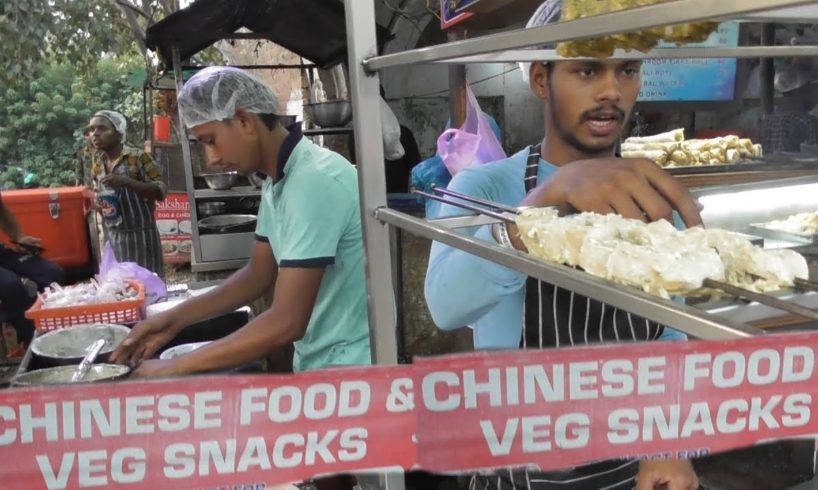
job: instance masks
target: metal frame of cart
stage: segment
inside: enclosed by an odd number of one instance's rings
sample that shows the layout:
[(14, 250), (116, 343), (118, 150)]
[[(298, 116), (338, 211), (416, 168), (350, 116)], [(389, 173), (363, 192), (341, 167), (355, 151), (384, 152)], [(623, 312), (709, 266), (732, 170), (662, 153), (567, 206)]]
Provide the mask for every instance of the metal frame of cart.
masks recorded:
[[(540, 279), (656, 321), (672, 325), (690, 335), (703, 339), (731, 339), (765, 334), (762, 330), (712, 315), (702, 310), (658, 298), (634, 289), (625, 288), (561, 266), (547, 264), (516, 251), (512, 251), (456, 233), (445, 223), (419, 219), (387, 207), (379, 108), (379, 70), (407, 64), (440, 62), (451, 63), (528, 61), (558, 58), (553, 51), (525, 49), (556, 42), (585, 39), (665, 25), (728, 18), (734, 19), (808, 22), (818, 17), (816, 2), (807, 0), (676, 0), (632, 10), (613, 13), (530, 29), (523, 29), (381, 56), (377, 55), (374, 0), (346, 0), (345, 5), (356, 150), (359, 161), (359, 189), (365, 250), (367, 286), (373, 363), (392, 364), (397, 362), (397, 343), (394, 309), (392, 259), (390, 253), (390, 228), (399, 228), (420, 236), (451, 245)], [(695, 57), (747, 57), (818, 56), (818, 46), (763, 46), (712, 49), (706, 48), (665, 49), (634, 57), (686, 58)], [(397, 473), (381, 474), (375, 485), (392, 490), (403, 488), (402, 474)]]

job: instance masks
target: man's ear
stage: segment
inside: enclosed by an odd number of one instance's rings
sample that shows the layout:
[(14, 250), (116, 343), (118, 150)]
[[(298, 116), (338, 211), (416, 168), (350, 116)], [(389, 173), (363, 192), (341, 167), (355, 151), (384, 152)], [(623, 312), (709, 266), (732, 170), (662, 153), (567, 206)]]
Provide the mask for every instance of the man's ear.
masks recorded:
[(530, 87), (535, 96), (543, 100), (547, 100), (549, 93), (550, 86), (549, 83), (550, 69), (544, 64), (540, 62), (533, 62), (531, 65), (529, 75)]
[(242, 109), (237, 109), (234, 118), (240, 129), (247, 134), (254, 134), (258, 132), (258, 128), (259, 120), (258, 116)]

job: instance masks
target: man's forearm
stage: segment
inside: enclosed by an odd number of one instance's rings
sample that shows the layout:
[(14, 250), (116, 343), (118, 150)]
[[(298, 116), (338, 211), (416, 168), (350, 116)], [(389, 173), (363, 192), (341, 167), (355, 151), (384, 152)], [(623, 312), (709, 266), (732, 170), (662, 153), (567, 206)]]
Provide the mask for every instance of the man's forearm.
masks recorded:
[(22, 232), (17, 221), (6, 205), (0, 203), (0, 229), (13, 241), (19, 240), (22, 236)]
[(161, 201), (165, 197), (161, 187), (155, 183), (147, 183), (136, 180), (132, 180), (129, 184), (132, 190), (142, 197), (146, 199), (157, 201)]
[(251, 263), (244, 267), (223, 281), (218, 287), (207, 293), (190, 299), (168, 312), (171, 317), (171, 321), (174, 326), (181, 329), (190, 325), (219, 315), (228, 313), (246, 305), (264, 295), (274, 283), (276, 274), (262, 274), (252, 269)]
[(184, 356), (177, 358), (177, 368), (179, 373), (193, 373), (235, 368), (257, 360), (268, 354), (274, 348), (286, 345), (297, 340), (302, 336), (305, 325), (299, 325), (291, 324), (288, 319), (280, 315), (276, 316), (269, 310), (255, 319), (250, 323), (228, 336), (213, 342)]

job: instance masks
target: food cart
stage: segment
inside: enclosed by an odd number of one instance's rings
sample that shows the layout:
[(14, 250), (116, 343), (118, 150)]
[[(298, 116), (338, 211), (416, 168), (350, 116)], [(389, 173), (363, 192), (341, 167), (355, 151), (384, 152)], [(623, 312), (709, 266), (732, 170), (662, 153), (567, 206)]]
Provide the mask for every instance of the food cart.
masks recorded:
[[(766, 331), (753, 325), (759, 305), (732, 305), (728, 311), (679, 304), (604, 281), (570, 268), (542, 262), (524, 254), (456, 233), (455, 228), (488, 223), (485, 216), (435, 221), (421, 219), (387, 207), (382, 161), (383, 151), (379, 144), (380, 124), (377, 101), (380, 72), (396, 66), (426, 63), (511, 62), (560, 59), (553, 51), (524, 48), (562, 41), (578, 40), (660, 26), (711, 19), (780, 20), (811, 22), (818, 13), (811, 1), (726, 1), (717, 3), (691, 0), (683, 2), (668, 2), (642, 8), (638, 13), (618, 12), (530, 29), (517, 30), (396, 53), (378, 56), (374, 29), (375, 15), (373, 2), (346, 2), (350, 58), (351, 94), (355, 116), (356, 149), (363, 171), (358, 173), (366, 254), (373, 357), (379, 364), (396, 363), (398, 356), (391, 295), (392, 271), (389, 250), (389, 230), (395, 228), (452, 246), (547, 282), (664, 324), (674, 325), (693, 338), (722, 340), (766, 335)], [(646, 54), (635, 54), (639, 58), (689, 58), (811, 56), (818, 54), (817, 46), (744, 46), (733, 48), (708, 49), (682, 48), (656, 49)], [(818, 181), (814, 176), (795, 181), (784, 181), (774, 184), (784, 196), (790, 187), (807, 186), (815, 197)], [(720, 188), (706, 193), (728, 201), (743, 188)], [(788, 300), (816, 307), (815, 294), (805, 294)], [(401, 477), (394, 475), (383, 480), (386, 488), (402, 488)], [(730, 215), (735, 211), (724, 208), (715, 214)], [(803, 205), (815, 209), (816, 200)], [(779, 213), (790, 212), (785, 205)], [(634, 58), (634, 53), (619, 55)]]

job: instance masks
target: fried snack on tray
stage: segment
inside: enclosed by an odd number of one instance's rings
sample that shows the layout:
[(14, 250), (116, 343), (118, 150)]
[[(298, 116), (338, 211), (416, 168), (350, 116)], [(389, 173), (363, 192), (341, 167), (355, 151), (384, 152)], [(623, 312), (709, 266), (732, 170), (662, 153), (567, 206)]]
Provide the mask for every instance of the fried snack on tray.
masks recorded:
[(720, 165), (724, 165), (740, 163), (742, 159), (761, 157), (762, 150), (760, 145), (754, 145), (750, 139), (742, 139), (734, 135), (730, 135), (708, 139), (693, 139), (685, 140), (683, 129), (676, 129), (668, 132), (650, 136), (628, 138), (620, 145), (623, 158), (645, 157), (649, 158), (662, 167), (674, 167)]
[[(585, 40), (560, 43), (557, 48), (558, 55), (566, 57), (608, 58), (614, 54), (615, 49), (636, 50), (647, 53), (661, 41), (671, 42), (680, 45), (707, 40), (705, 39), (718, 28), (718, 23), (709, 22), (658, 27), (641, 31), (625, 33)], [(566, 21), (660, 3), (667, 0), (563, 0), (561, 20)]]
[(694, 295), (703, 293), (702, 285), (705, 279), (714, 279), (759, 292), (766, 292), (793, 286), (795, 278), (807, 278), (809, 272), (805, 258), (792, 250), (765, 250), (754, 245), (744, 238), (724, 230), (696, 228), (680, 231), (664, 220), (648, 224), (616, 215), (605, 215), (586, 213), (560, 217), (554, 208), (531, 208), (521, 212), (516, 221), (521, 239), (531, 255), (546, 261), (580, 268), (589, 274), (643, 290), (652, 294), (666, 298), (672, 295)]

